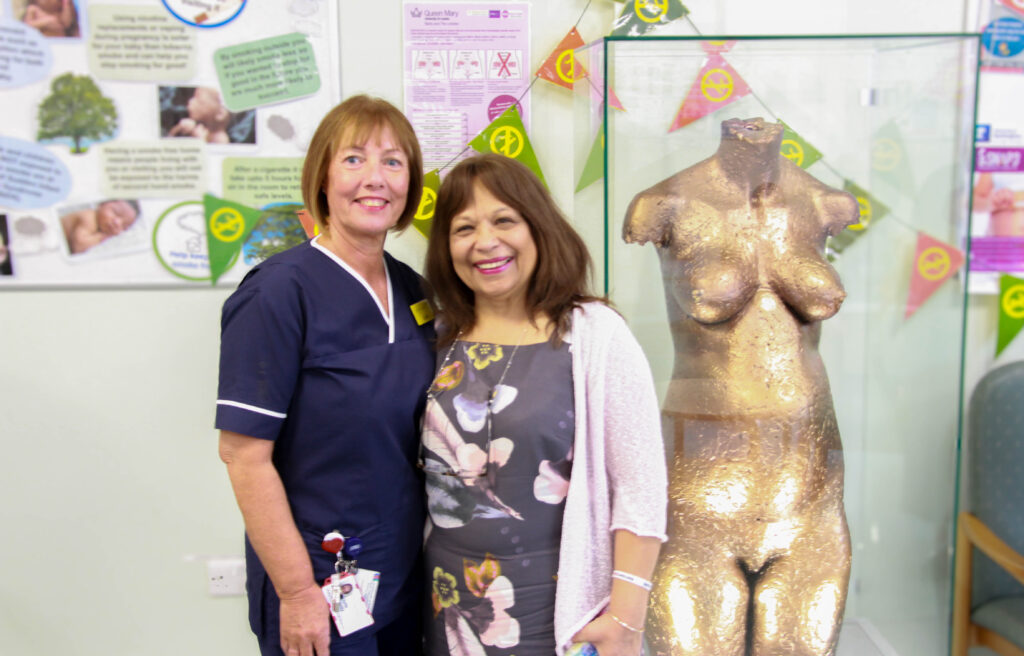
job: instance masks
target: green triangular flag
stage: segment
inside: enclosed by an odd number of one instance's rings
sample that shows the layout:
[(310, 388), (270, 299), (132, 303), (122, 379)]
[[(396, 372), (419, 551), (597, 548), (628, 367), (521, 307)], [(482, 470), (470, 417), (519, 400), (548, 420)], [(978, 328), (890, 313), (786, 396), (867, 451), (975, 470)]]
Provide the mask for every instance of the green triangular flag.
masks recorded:
[(840, 253), (866, 232), (870, 226), (877, 222), (891, 211), (888, 207), (864, 189), (849, 179), (845, 179), (843, 189), (856, 197), (860, 211), (860, 218), (859, 222), (850, 226), (838, 235), (828, 238), (828, 248), (835, 253)]
[(611, 36), (641, 36), (653, 29), (688, 15), (689, 11), (679, 0), (627, 0), (620, 16), (614, 20)]
[(910, 159), (907, 154), (905, 141), (897, 124), (893, 121), (889, 121), (877, 130), (871, 140), (871, 165), (873, 174), (882, 179), (901, 189), (906, 193), (911, 193), (914, 183), (912, 172), (910, 166)]
[(784, 121), (778, 121), (783, 125), (784, 131), (780, 148), (780, 153), (785, 157), (801, 168), (806, 169), (816, 162), (821, 159), (822, 155), (816, 148), (804, 139), (789, 126)]
[(220, 276), (230, 267), (249, 234), (260, 219), (262, 211), (205, 193), (203, 202), (207, 238), (208, 258), (212, 285), (216, 283)]
[(518, 160), (532, 170), (546, 187), (546, 182), (525, 129), (514, 103), (500, 115), (477, 136), (469, 144), (473, 149), (481, 153), (497, 153)]
[(604, 174), (604, 125), (603, 122), (600, 128), (584, 164), (582, 172), (577, 186), (575, 190), (577, 193), (594, 182), (602, 178)]
[(441, 182), (438, 169), (434, 169), (423, 176), (423, 191), (417, 211), (413, 219), (412, 226), (425, 237), (429, 237), (436, 206), (437, 195)]
[(1018, 334), (1024, 325), (1024, 279), (1004, 274), (1000, 278), (1000, 291), (998, 333), (996, 352), (997, 357)]

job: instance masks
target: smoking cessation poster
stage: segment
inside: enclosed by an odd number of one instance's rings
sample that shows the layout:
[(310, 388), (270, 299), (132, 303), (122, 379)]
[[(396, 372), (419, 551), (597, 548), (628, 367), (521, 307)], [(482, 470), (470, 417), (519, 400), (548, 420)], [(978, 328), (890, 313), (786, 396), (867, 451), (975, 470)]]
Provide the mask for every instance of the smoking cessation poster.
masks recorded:
[(528, 3), (510, 2), (485, 4), (406, 2), (403, 7), (405, 109), (420, 139), (426, 169), (441, 168), (460, 155), (469, 141), (518, 100), (520, 114), (528, 126), (528, 100), (524, 95), (531, 81), (529, 42), (529, 7)]
[(991, 0), (982, 10), (982, 62), (975, 141), (975, 167), (972, 210), (969, 291), (973, 293), (1000, 294), (1000, 279), (1003, 274), (1024, 276), (1024, 124), (1019, 111), (1020, 101), (1024, 96), (1024, 0)]
[[(0, 0), (0, 96), (5, 118), (0, 133), (0, 286), (94, 286), (211, 284), (204, 199), (212, 196), (259, 210), (261, 218), (220, 280), (231, 285), (272, 249), (306, 237), (293, 212), (301, 205), (299, 175), (308, 140), (321, 117), (339, 100), (336, 3), (313, 0), (263, 4), (245, 0), (138, 0), (117, 2), (85, 0)], [(227, 225), (217, 225), (221, 240), (244, 236)]]

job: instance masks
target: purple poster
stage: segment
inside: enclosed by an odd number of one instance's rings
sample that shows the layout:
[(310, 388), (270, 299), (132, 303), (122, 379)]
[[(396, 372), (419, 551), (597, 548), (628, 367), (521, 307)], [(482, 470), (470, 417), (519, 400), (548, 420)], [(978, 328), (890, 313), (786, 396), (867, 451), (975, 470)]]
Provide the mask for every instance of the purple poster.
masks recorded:
[(403, 6), (405, 111), (415, 128), (423, 149), (424, 165), (427, 170), (443, 167), (461, 154), (471, 140), (508, 107), (518, 100), (520, 113), (528, 127), (528, 98), (524, 94), (531, 81), (529, 42), (529, 4), (517, 2), (491, 3), (450, 3), (408, 2)]
[(1019, 108), (1020, 99), (1024, 98), (1024, 75), (1007, 72), (1005, 68), (982, 71), (975, 138), (975, 169), (972, 208), (969, 288), (972, 293), (999, 294), (999, 277), (1004, 274), (1024, 276), (1024, 127)]

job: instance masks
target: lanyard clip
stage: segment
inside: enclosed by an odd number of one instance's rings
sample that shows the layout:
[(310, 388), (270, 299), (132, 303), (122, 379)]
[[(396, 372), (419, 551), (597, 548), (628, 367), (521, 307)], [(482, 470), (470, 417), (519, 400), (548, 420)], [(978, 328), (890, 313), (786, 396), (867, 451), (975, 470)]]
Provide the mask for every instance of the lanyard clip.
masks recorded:
[(362, 550), (362, 541), (357, 537), (345, 538), (339, 531), (335, 530), (326, 534), (321, 543), (321, 549), (336, 555), (335, 571), (339, 574), (357, 571), (356, 558)]

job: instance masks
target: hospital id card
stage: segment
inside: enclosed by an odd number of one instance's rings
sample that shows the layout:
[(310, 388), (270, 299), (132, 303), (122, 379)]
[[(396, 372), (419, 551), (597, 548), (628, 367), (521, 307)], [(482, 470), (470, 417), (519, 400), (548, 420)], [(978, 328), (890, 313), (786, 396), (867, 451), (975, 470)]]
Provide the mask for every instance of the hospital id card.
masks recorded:
[(356, 575), (350, 572), (334, 574), (326, 580), (322, 589), (325, 598), (330, 607), (330, 611), (340, 636), (345, 636), (373, 624), (374, 620), (360, 589)]
[(374, 608), (377, 591), (379, 585), (380, 573), (375, 571), (362, 568), (359, 568), (355, 573), (356, 580), (362, 593), (369, 612), (372, 614)]

